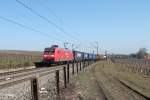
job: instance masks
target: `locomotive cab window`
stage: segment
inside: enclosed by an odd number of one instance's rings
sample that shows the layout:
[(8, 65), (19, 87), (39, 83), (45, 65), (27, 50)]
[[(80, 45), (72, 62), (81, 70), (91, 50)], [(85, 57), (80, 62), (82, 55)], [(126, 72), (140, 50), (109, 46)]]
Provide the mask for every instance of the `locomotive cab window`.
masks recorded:
[(54, 54), (55, 49), (54, 48), (50, 49), (52, 48), (45, 48), (44, 53), (45, 54)]

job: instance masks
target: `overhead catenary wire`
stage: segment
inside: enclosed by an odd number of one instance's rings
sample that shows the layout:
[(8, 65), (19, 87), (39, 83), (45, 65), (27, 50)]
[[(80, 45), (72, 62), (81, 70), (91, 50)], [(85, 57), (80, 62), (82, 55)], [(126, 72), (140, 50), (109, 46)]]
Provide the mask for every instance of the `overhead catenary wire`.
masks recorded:
[[(63, 26), (64, 25), (65, 25), (67, 29), (71, 29), (71, 27), (65, 23), (64, 22), (61, 17), (56, 14), (48, 5), (48, 7), (44, 4), (46, 3), (41, 2), (41, 0), (38, 0), (38, 1), (40, 5), (41, 7), (42, 5), (42, 8), (49, 12), (54, 18), (55, 16), (55, 18), (59, 23), (60, 24)], [(79, 42), (79, 41), (82, 41), (80, 38), (77, 37), (81, 35), (75, 31), (70, 30), (71, 32), (69, 33), (73, 33), (71, 35), (78, 40), (78, 42), (80, 43), (78, 44), (77, 46), (77, 44), (69, 42), (69, 44), (70, 44), (72, 49), (77, 49), (78, 48), (78, 50), (79, 48), (78, 46), (79, 46), (79, 44), (81, 45), (81, 42)], [(73, 47), (77, 47), (77, 48), (76, 48)], [(67, 41), (67, 43), (68, 43), (68, 42)], [(81, 49), (81, 46), (80, 48)]]
[[(39, 0), (38, 0), (40, 5), (41, 6), (50, 13), (51, 13), (51, 15), (55, 17), (57, 21), (61, 24), (63, 24), (63, 22), (61, 18), (49, 7), (48, 7)], [(43, 1), (44, 0), (42, 0), (42, 1)]]
[[(67, 31), (66, 33), (66, 29), (65, 31), (62, 27), (60, 27), (55, 23), (50, 20), (44, 16), (43, 16), (39, 13), (28, 6), (19, 0), (16, 0), (16, 2), (20, 4), (27, 9), (37, 16), (44, 20), (50, 24), (54, 26), (60, 31), (62, 32), (67, 36), (71, 36), (70, 35)], [(71, 39), (73, 39), (77, 41), (79, 41), (73, 38), (75, 37), (71, 37)], [(67, 34), (68, 34), (69, 35), (67, 35)]]
[[(57, 19), (59, 23), (66, 26), (68, 28), (66, 29), (71, 29), (71, 27), (69, 25), (65, 24), (61, 18), (62, 17), (60, 17), (49, 7), (48, 7), (45, 5), (39, 0), (37, 1), (39, 1), (41, 6), (43, 6), (43, 8), (44, 8), (48, 11)], [(75, 37), (80, 35), (78, 32), (74, 31), (71, 30), (70, 35), (71, 35), (75, 38), (80, 41), (81, 40), (77, 37)], [(73, 34), (71, 33), (75, 33), (75, 35)]]
[(52, 36), (48, 34), (35, 29), (25, 25), (17, 22), (13, 20), (0, 16), (0, 19), (4, 20), (11, 23), (15, 24), (23, 28), (30, 30), (30, 31), (38, 33), (47, 37), (52, 37), (56, 39), (57, 41), (61, 42), (63, 41), (59, 41), (61, 40), (56, 37)]

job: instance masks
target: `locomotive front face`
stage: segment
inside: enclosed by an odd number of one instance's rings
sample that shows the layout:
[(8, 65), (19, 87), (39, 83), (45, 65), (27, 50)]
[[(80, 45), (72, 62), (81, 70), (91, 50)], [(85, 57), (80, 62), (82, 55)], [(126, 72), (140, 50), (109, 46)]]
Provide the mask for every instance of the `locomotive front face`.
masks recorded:
[(43, 60), (46, 61), (53, 61), (54, 60), (54, 56), (55, 48), (45, 48), (43, 56)]

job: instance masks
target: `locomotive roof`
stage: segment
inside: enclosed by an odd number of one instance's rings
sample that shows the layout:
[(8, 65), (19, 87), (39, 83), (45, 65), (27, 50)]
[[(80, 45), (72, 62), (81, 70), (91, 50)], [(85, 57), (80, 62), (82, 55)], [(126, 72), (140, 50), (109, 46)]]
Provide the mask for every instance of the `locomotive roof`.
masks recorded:
[(53, 45), (50, 47), (45, 48), (45, 50), (51, 50), (59, 47), (57, 46), (59, 45)]

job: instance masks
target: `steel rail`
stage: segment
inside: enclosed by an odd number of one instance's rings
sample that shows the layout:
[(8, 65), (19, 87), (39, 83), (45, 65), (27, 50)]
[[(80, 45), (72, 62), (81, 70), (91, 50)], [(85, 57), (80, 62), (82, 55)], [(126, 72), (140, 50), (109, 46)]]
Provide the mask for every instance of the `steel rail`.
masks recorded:
[(119, 79), (115, 77), (114, 78), (125, 87), (138, 95), (146, 99), (146, 100), (150, 100), (150, 97), (148, 97), (140, 92), (134, 89), (130, 86), (126, 84), (126, 83)]
[(57, 70), (63, 70), (63, 66), (66, 66), (64, 65), (60, 66), (58, 66), (52, 69), (50, 68), (45, 68), (44, 70), (38, 71), (37, 69), (37, 72), (31, 73), (25, 72), (27, 73), (25, 73), (20, 76), (13, 77), (12, 79), (3, 81), (0, 82), (0, 87), (1, 89), (6, 87), (9, 86), (23, 82), (28, 81), (32, 78), (37, 77), (38, 78), (49, 74), (53, 73)]

